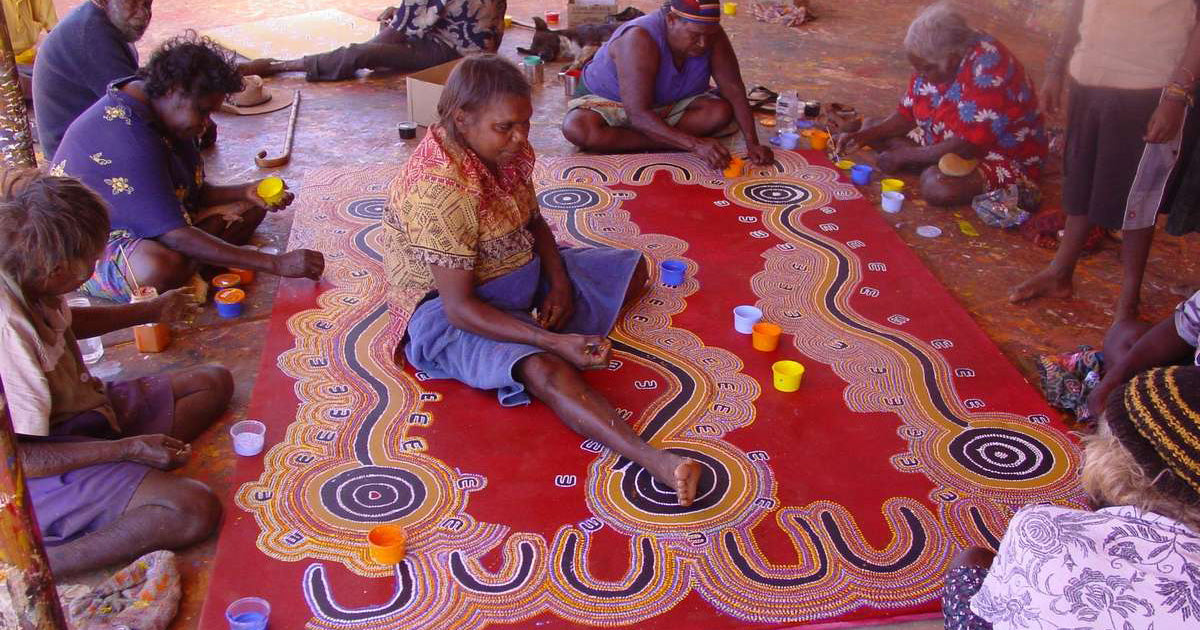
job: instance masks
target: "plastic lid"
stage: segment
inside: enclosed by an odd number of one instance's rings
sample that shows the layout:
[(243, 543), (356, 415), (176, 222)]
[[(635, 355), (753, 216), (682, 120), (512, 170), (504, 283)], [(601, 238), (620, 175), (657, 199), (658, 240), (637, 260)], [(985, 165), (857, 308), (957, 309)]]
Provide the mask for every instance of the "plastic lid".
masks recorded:
[(535, 55), (531, 55), (524, 58), (524, 63), (527, 65), (538, 65), (543, 63), (542, 57)]
[(227, 304), (231, 304), (243, 301), (245, 299), (246, 295), (243, 290), (236, 288), (229, 288), (218, 291), (214, 297), (215, 302)]
[(227, 273), (223, 274), (220, 274), (212, 278), (212, 285), (221, 288), (229, 288), (238, 286), (241, 282), (241, 277), (235, 273)]
[(932, 238), (942, 235), (942, 229), (932, 225), (924, 225), (918, 227), (916, 230), (917, 234), (928, 238)]

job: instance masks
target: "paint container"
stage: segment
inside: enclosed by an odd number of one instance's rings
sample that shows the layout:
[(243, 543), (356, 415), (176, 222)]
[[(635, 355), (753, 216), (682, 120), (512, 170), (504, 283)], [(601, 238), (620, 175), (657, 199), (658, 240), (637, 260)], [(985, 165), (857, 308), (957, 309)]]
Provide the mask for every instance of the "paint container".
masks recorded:
[(723, 171), (725, 178), (735, 178), (743, 176), (746, 162), (743, 159), (737, 156), (731, 156), (730, 164)]
[(839, 160), (835, 165), (838, 169), (845, 170), (849, 170), (854, 167), (856, 163), (850, 160)]
[(891, 192), (899, 192), (903, 190), (905, 186), (904, 181), (896, 178), (885, 178), (880, 181), (881, 191), (882, 193)]
[[(133, 326), (135, 345), (138, 351), (144, 353), (156, 353), (164, 351), (170, 343), (171, 335), (169, 326), (162, 323), (153, 323)], [(153, 287), (141, 287), (134, 292), (131, 299), (133, 303), (147, 302), (158, 298), (158, 291)]]
[(857, 164), (851, 168), (851, 179), (854, 184), (859, 185), (866, 185), (870, 183), (873, 170), (871, 166), (863, 164)]
[(256, 597), (249, 597), (236, 600), (230, 604), (226, 611), (226, 616), (230, 630), (266, 630), (268, 624), (271, 607), (266, 600)]
[(264, 444), (266, 427), (262, 422), (255, 420), (244, 420), (234, 424), (230, 429), (230, 433), (233, 439), (234, 452), (241, 456), (253, 456), (258, 454), (262, 451)]
[(902, 208), (905, 198), (905, 194), (895, 191), (882, 192), (881, 201), (882, 208), (885, 212), (892, 213), (898, 213)]
[(254, 282), (256, 275), (254, 270), (238, 268), (228, 268), (228, 272), (236, 275), (240, 278), (242, 286), (248, 285)]
[(773, 323), (765, 322), (759, 322), (752, 327), (752, 345), (755, 350), (766, 352), (770, 352), (777, 349), (782, 331), (781, 327)]
[(404, 140), (408, 140), (415, 139), (417, 134), (417, 123), (410, 121), (403, 121), (398, 124), (397, 128), (399, 137)]
[(804, 366), (796, 361), (785, 360), (776, 362), (772, 366), (773, 380), (773, 384), (776, 390), (783, 392), (794, 392), (798, 390), (805, 371)]
[(244, 300), (246, 295), (244, 291), (238, 288), (228, 288), (217, 292), (214, 297), (214, 301), (217, 307), (218, 315), (223, 318), (235, 318), (242, 315), (244, 308)]
[(916, 233), (921, 236), (928, 238), (934, 238), (939, 236), (942, 234), (942, 230), (936, 226), (930, 225), (923, 225), (916, 228)]
[(545, 11), (544, 14), (545, 20), (548, 26), (555, 27), (559, 25), (560, 17), (560, 13), (557, 11)]
[(511, 27), (513, 22), (512, 16), (506, 14), (503, 18), (504, 29), (507, 29)]
[(667, 260), (660, 263), (660, 279), (663, 284), (669, 287), (676, 287), (684, 283), (687, 266), (684, 262), (676, 260)]
[(824, 151), (828, 145), (830, 136), (826, 131), (816, 130), (809, 135), (809, 142), (812, 149), (819, 151)]
[(733, 308), (734, 327), (737, 332), (743, 334), (752, 334), (754, 325), (760, 322), (763, 316), (763, 312), (759, 308), (749, 305), (742, 305)]
[(803, 112), (805, 117), (811, 119), (818, 118), (821, 114), (821, 103), (818, 101), (808, 101), (804, 103)]
[(522, 69), (523, 73), (530, 85), (541, 85), (544, 81), (544, 62), (539, 56), (531, 55), (523, 58)]
[[(104, 345), (100, 336), (90, 337), (92, 338), (81, 339), (77, 339), (77, 344), (81, 353), (81, 357), (85, 364), (89, 365), (97, 363), (104, 356)], [(67, 306), (74, 308), (85, 308), (90, 306), (90, 302), (89, 298), (80, 296), (67, 299)]]
[(815, 127), (815, 123), (812, 121), (801, 119), (795, 120), (795, 127), (798, 129), (810, 129)]
[(559, 72), (558, 76), (564, 87), (564, 94), (567, 99), (572, 99), (577, 91), (581, 74), (581, 70), (568, 70), (570, 71)]
[(778, 135), (779, 142), (778, 143), (780, 147), (789, 150), (795, 150), (799, 142), (800, 135), (796, 133), (786, 132)]
[(737, 14), (738, 4), (735, 2), (724, 2), (722, 6), (723, 15), (734, 16)]
[(283, 199), (286, 188), (284, 180), (278, 177), (272, 176), (260, 181), (257, 187), (257, 194), (269, 205), (273, 206), (279, 204)]
[(236, 287), (242, 284), (241, 276), (235, 273), (224, 273), (213, 277), (211, 283), (211, 284), (218, 289), (224, 289)]
[(369, 556), (374, 562), (384, 565), (395, 565), (405, 558), (407, 537), (404, 528), (397, 524), (384, 524), (372, 528), (367, 535)]

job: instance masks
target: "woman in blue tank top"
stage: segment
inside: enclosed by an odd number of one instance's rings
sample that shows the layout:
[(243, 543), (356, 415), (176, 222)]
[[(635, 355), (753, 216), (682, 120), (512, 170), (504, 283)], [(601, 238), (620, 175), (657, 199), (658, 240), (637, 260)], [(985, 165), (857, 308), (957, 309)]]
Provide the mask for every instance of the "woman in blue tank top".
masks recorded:
[[(696, 153), (715, 169), (724, 169), (731, 155), (721, 142), (711, 137), (727, 128), (735, 119), (745, 138), (749, 157), (755, 164), (769, 164), (773, 159), (770, 149), (759, 143), (736, 56), (727, 36), (719, 24), (720, 4), (709, 0), (671, 0), (663, 9), (625, 24), (618, 28), (583, 71), (583, 85), (588, 94), (570, 102), (563, 126), (564, 137), (584, 150), (601, 153), (617, 153), (663, 150), (682, 150)], [(710, 79), (715, 80), (720, 95), (709, 93)]]

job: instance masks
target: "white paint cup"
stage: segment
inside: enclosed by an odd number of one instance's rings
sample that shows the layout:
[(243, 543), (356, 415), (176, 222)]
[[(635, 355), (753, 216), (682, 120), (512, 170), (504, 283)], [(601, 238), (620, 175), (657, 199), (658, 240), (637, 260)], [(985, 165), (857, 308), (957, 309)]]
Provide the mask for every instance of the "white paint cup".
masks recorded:
[(902, 193), (894, 191), (882, 192), (881, 201), (882, 208), (885, 212), (892, 213), (896, 213), (901, 210), (906, 196)]
[(736, 331), (742, 334), (752, 334), (754, 325), (758, 323), (763, 318), (763, 313), (759, 308), (748, 305), (742, 305), (733, 309), (734, 321), (734, 327)]
[(241, 456), (251, 456), (259, 454), (264, 447), (266, 426), (261, 422), (256, 420), (243, 420), (233, 425), (230, 430), (233, 439), (234, 451)]

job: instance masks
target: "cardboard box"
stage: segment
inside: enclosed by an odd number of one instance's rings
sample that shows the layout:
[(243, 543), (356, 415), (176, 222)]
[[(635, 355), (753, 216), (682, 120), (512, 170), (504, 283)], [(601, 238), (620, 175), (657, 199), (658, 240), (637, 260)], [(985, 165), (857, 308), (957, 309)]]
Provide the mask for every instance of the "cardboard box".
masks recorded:
[(438, 120), (437, 107), (444, 86), (451, 72), (461, 60), (460, 58), (408, 75), (406, 79), (407, 97), (409, 118), (420, 125), (429, 126)]
[(607, 17), (618, 12), (617, 0), (567, 0), (566, 15), (566, 25), (569, 29), (584, 24), (600, 24), (605, 23)]

